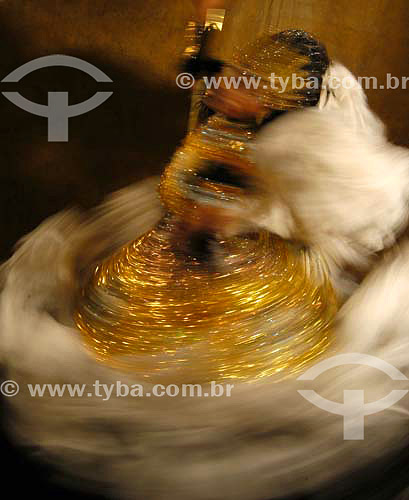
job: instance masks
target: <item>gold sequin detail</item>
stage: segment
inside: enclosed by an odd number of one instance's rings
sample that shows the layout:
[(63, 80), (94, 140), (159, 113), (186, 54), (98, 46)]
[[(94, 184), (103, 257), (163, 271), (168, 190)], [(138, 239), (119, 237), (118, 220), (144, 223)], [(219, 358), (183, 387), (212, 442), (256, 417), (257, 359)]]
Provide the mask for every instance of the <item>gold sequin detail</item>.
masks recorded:
[(230, 209), (234, 203), (239, 207), (244, 208), (249, 197), (248, 189), (230, 186), (198, 179), (197, 172), (208, 162), (229, 165), (236, 173), (250, 179), (254, 186), (261, 185), (262, 181), (254, 164), (249, 159), (252, 147), (251, 141), (254, 137), (254, 133), (243, 125), (231, 123), (217, 115), (209, 119), (207, 123), (189, 134), (181, 148), (177, 151), (168, 167), (162, 176), (160, 190), (161, 198), (166, 209), (182, 218), (194, 216), (194, 212), (198, 207), (199, 192), (207, 193), (208, 201), (224, 203), (227, 209), (227, 202), (230, 202)]
[(96, 268), (89, 284), (83, 291), (75, 319), (87, 344), (101, 361), (120, 369), (131, 370), (151, 380), (182, 380), (186, 382), (198, 382), (235, 380), (252, 381), (268, 376), (286, 376), (300, 370), (325, 351), (332, 339), (331, 325), (336, 309), (336, 300), (330, 285), (317, 265), (312, 263), (301, 250), (296, 250), (282, 240), (266, 232), (228, 239), (219, 243), (216, 265), (206, 265), (178, 251), (178, 230), (173, 219), (165, 218), (157, 227), (123, 248)]
[(316, 99), (320, 92), (321, 77), (325, 70), (327, 65), (325, 48), (317, 48), (321, 45), (309, 34), (299, 30), (289, 30), (275, 35), (265, 35), (241, 48), (235, 50), (230, 66), (247, 78), (252, 77), (261, 79), (254, 93), (266, 106), (276, 110), (288, 110), (316, 104)]

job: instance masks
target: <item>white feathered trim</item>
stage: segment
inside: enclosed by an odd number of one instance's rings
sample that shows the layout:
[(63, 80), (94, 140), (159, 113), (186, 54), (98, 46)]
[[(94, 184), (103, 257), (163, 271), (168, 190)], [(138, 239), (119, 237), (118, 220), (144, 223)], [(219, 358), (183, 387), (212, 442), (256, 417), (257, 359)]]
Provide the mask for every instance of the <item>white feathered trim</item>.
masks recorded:
[(409, 155), (407, 150), (387, 142), (378, 118), (369, 110), (364, 93), (358, 83), (350, 90), (343, 88), (333, 89), (328, 78), (335, 73), (341, 78), (353, 78), (350, 72), (339, 64), (333, 64), (324, 79), (326, 86), (319, 107), (290, 112), (265, 126), (256, 140), (254, 151), (255, 161), (265, 176), (268, 193), (266, 204), (258, 215), (253, 217), (253, 221), (286, 238), (299, 240), (317, 249), (326, 256), (334, 270), (348, 266), (364, 266), (371, 255), (393, 244), (396, 235), (406, 225), (408, 214), (409, 182)]
[(350, 71), (344, 66), (334, 60), (329, 66), (323, 78), (321, 96), (317, 107), (321, 110), (337, 109), (342, 111), (346, 120), (353, 129), (367, 132), (374, 135), (384, 135), (385, 131), (384, 123), (369, 109), (366, 95), (360, 83)]
[[(139, 398), (113, 397), (106, 401), (93, 395), (81, 398), (59, 397), (30, 397), (25, 384), (88, 384), (87, 392), (98, 379), (101, 384), (138, 383), (152, 390), (140, 374), (128, 374), (109, 369), (95, 361), (85, 349), (64, 305), (71, 303), (79, 273), (71, 282), (63, 278), (73, 270), (68, 261), (82, 262), (90, 247), (90, 241), (100, 242), (98, 253), (106, 253), (111, 247), (135, 236), (146, 224), (144, 209), (155, 219), (161, 214), (155, 210), (155, 189), (153, 181), (150, 185), (134, 186), (111, 201), (90, 224), (71, 214), (57, 216), (26, 238), (19, 251), (4, 269), (5, 287), (0, 297), (0, 346), (8, 378), (20, 383), (20, 394), (7, 400), (14, 410), (7, 426), (14, 430), (21, 443), (38, 447), (46, 458), (65, 470), (71, 471), (105, 493), (111, 492), (114, 498), (158, 500), (253, 500), (276, 497), (320, 487), (325, 482), (375, 459), (385, 451), (400, 447), (407, 432), (408, 397), (387, 411), (368, 416), (365, 420), (365, 441), (346, 441), (342, 439), (342, 417), (325, 412), (306, 401), (296, 392), (304, 386), (292, 378), (277, 382), (268, 378), (252, 384), (236, 383), (231, 398)], [(326, 355), (359, 352), (381, 357), (408, 375), (407, 332), (409, 325), (409, 247), (404, 247), (403, 252), (386, 264), (363, 284), (362, 291), (350, 300), (342, 310), (338, 327), (336, 349)], [(374, 369), (356, 365), (328, 371), (314, 382), (313, 388), (324, 398), (342, 402), (344, 389), (365, 389), (365, 396), (374, 401), (388, 394), (397, 383)]]

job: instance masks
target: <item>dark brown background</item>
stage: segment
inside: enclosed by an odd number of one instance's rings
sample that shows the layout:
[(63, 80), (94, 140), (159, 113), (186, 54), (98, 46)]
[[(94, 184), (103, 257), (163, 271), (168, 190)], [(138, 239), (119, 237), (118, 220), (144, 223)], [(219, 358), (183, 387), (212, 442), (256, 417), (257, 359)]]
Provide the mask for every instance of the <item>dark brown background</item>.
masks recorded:
[[(47, 142), (47, 119), (27, 114), (0, 96), (0, 258), (8, 257), (16, 240), (48, 216), (70, 205), (93, 206), (107, 193), (152, 173), (161, 171), (185, 133), (190, 95), (175, 86), (178, 58), (184, 46), (184, 26), (193, 13), (191, 1), (186, 0), (0, 0), (0, 80), (17, 67), (37, 57), (58, 53), (80, 57), (102, 69), (113, 81), (114, 95), (98, 109), (70, 121), (70, 141), (61, 144)], [(404, 0), (230, 0), (219, 56), (228, 56), (235, 45), (251, 40), (266, 29), (302, 28), (314, 32), (328, 47), (329, 53), (361, 76), (377, 76), (383, 83), (386, 73), (409, 77), (409, 2)], [(388, 457), (385, 449), (385, 455), (370, 471), (357, 471), (353, 478), (344, 480), (302, 500), (366, 499), (379, 500), (391, 499), (408, 485), (409, 451), (398, 457)], [(53, 486), (48, 480), (54, 473), (11, 446), (8, 437), (0, 433), (0, 447), (3, 458), (2, 473), (3, 485), (8, 482), (15, 496), (68, 499), (83, 498), (78, 493)], [(18, 84), (0, 84), (0, 91), (17, 90), (28, 98), (46, 104), (48, 91), (70, 91), (71, 104), (89, 98), (97, 90), (108, 90), (112, 86), (93, 82), (91, 78), (75, 70), (53, 68), (34, 72)], [(392, 139), (408, 145), (408, 91), (400, 90), (375, 90), (368, 92), (370, 103), (386, 122)]]

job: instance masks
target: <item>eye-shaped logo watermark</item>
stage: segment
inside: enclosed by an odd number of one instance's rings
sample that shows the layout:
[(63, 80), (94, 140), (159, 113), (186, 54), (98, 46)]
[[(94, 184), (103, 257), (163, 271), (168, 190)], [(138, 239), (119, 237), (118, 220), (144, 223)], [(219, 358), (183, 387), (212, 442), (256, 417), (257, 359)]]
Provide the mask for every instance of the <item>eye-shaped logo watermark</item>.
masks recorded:
[[(68, 92), (48, 92), (48, 105), (41, 105), (24, 98), (19, 92), (1, 92), (5, 97), (14, 104), (24, 110), (32, 114), (48, 118), (48, 142), (68, 142), (68, 126), (69, 118), (84, 114), (94, 109), (106, 101), (114, 92), (97, 92), (90, 98), (80, 103), (70, 106), (68, 103)], [(2, 80), (2, 83), (18, 82), (25, 76), (36, 70), (48, 67), (59, 66), (64, 66), (80, 70), (86, 73), (92, 77), (98, 82), (105, 82), (112, 83), (112, 80), (104, 73), (93, 65), (81, 59), (75, 57), (63, 55), (51, 55), (38, 58), (23, 65), (12, 72)]]
[[(407, 390), (393, 390), (385, 397), (373, 402), (364, 404), (364, 390), (344, 390), (344, 400), (343, 404), (328, 400), (322, 397), (313, 390), (297, 390), (301, 395), (312, 404), (330, 413), (336, 414), (344, 416), (344, 440), (364, 440), (364, 417), (373, 414), (380, 412), (392, 406), (403, 398), (409, 391)], [(380, 359), (370, 355), (355, 353), (338, 355), (322, 361), (312, 367), (296, 380), (313, 380), (321, 374), (332, 368), (345, 365), (357, 364), (375, 368), (385, 373), (393, 380), (408, 380), (406, 376), (395, 367)]]

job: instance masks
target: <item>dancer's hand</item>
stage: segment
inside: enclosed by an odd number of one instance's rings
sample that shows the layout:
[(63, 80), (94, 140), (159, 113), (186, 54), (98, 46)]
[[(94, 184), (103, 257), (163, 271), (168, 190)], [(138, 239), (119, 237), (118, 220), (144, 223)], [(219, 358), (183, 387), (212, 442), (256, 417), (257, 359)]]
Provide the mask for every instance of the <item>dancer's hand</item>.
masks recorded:
[(223, 78), (217, 88), (210, 89), (206, 91), (204, 101), (209, 108), (230, 118), (240, 120), (261, 121), (270, 111), (262, 102), (258, 100), (253, 92), (245, 87), (241, 74), (232, 68), (228, 68), (221, 74), (228, 79), (235, 79), (241, 83), (238, 87), (232, 86), (227, 87)]

